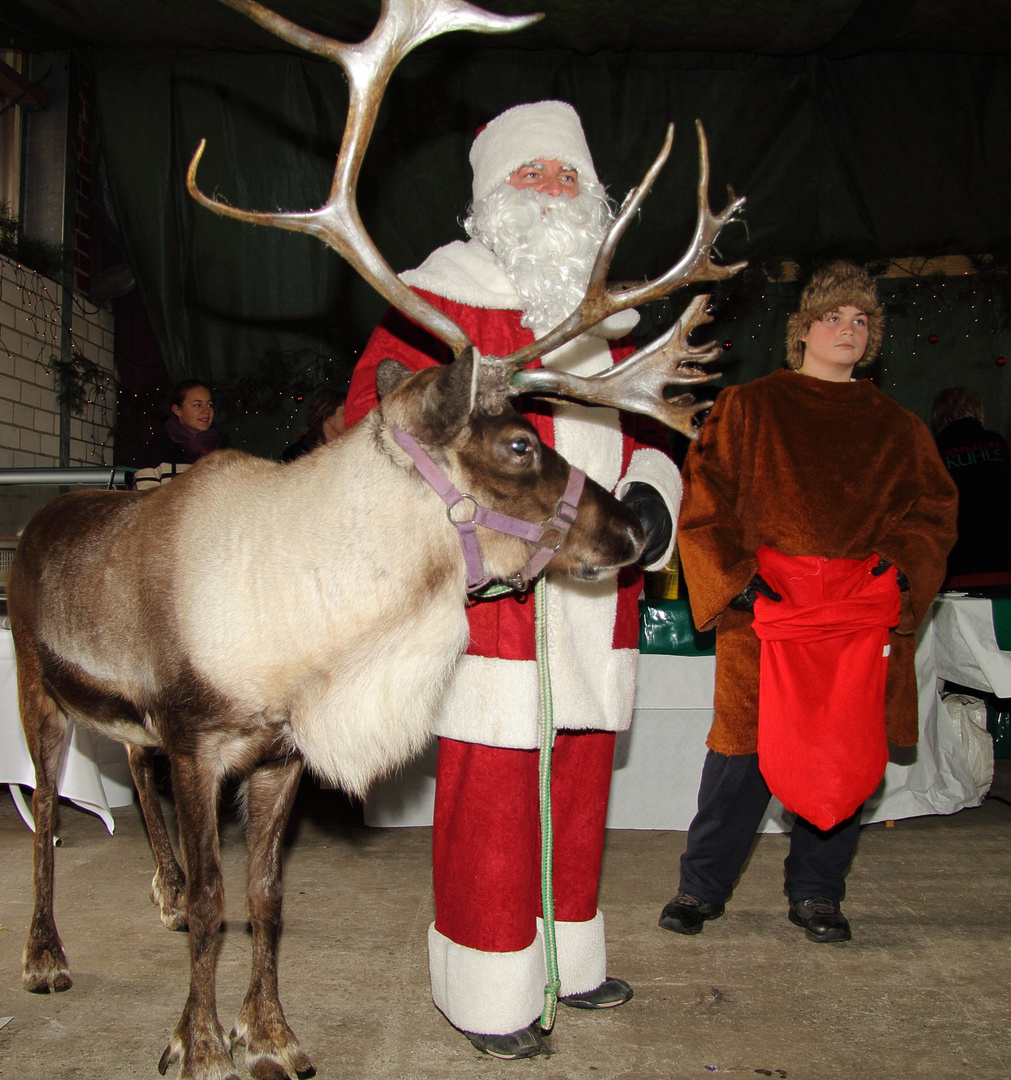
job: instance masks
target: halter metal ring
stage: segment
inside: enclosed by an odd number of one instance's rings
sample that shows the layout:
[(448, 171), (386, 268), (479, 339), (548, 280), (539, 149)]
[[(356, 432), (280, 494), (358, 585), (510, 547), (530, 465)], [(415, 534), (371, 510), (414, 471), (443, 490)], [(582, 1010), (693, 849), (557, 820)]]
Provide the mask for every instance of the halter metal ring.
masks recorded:
[[(447, 517), (451, 524), (457, 527), (464, 524), (472, 523), (479, 507), (479, 505), (475, 497), (467, 493), (460, 493), (460, 498), (454, 503), (446, 508)], [(472, 505), (472, 509), (470, 518), (456, 520), (453, 515), (454, 509), (462, 504), (467, 499)]]

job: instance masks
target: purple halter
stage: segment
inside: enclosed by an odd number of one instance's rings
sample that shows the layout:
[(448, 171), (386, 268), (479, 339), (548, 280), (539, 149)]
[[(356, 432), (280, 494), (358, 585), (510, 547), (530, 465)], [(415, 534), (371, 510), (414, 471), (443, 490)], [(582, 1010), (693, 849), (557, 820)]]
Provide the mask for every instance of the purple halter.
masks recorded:
[[(535, 524), (482, 507), (473, 496), (460, 492), (418, 443), (410, 434), (391, 423), (389, 427), (395, 440), (411, 457), (418, 471), (445, 503), (449, 520), (457, 529), (464, 555), (467, 572), (467, 592), (474, 592), (492, 580), (485, 572), (477, 531), (479, 525), (497, 532), (526, 540), (535, 545), (536, 549), (518, 575), (509, 583), (524, 590), (543, 570), (560, 547), (577, 515), (577, 507), (585, 482), (585, 473), (571, 464), (566, 488), (552, 518)], [(468, 499), (475, 507), (470, 519), (458, 520), (453, 517), (453, 508)]]

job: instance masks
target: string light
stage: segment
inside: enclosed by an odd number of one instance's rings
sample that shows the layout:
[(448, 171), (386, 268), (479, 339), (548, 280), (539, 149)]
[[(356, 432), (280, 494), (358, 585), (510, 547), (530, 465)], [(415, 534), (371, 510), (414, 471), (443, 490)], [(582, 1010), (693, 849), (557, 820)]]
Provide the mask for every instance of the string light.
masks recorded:
[[(885, 308), (886, 328), (881, 354), (870, 370), (873, 381), (885, 392), (928, 422), (934, 394), (946, 386), (965, 385), (978, 389), (987, 405), (987, 421), (999, 429), (1011, 430), (1011, 383), (1006, 388), (1002, 380), (1009, 377), (1007, 359), (1011, 352), (1011, 276), (996, 265), (971, 274), (962, 269), (949, 276), (931, 273), (878, 277), (877, 286)], [(799, 301), (800, 284), (775, 273), (759, 279), (757, 274), (746, 280), (732, 279), (717, 289), (712, 301), (714, 323), (693, 336), (701, 342), (705, 333), (723, 345), (724, 355), (713, 367), (723, 370), (722, 385), (749, 381), (780, 368), (783, 360), (786, 320)], [(679, 301), (667, 311), (667, 326), (679, 315), (686, 301)]]

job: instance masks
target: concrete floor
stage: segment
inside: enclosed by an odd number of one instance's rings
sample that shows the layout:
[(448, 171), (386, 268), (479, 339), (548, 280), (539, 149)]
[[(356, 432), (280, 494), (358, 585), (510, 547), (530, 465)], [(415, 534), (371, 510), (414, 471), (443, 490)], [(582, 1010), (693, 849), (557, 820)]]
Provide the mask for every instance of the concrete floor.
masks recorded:
[[(368, 830), (350, 805), (306, 783), (296, 808), (285, 869), (286, 901), (281, 953), (281, 992), (287, 1016), (323, 1078), (478, 1078), (688, 1080), (723, 1074), (814, 1080), (1011, 1078), (1011, 851), (1011, 761), (1000, 761), (992, 798), (975, 810), (865, 827), (849, 881), (850, 944), (814, 945), (787, 921), (782, 886), (783, 836), (762, 835), (727, 914), (693, 939), (658, 929), (658, 912), (676, 888), (676, 863), (686, 838), (681, 832), (610, 831), (600, 898), (608, 926), (610, 971), (635, 985), (635, 998), (621, 1009), (599, 1014), (560, 1009), (547, 1056), (504, 1063), (480, 1055), (433, 1009), (428, 992), (425, 934), (432, 915), (428, 829)], [(138, 810), (118, 810), (116, 836), (109, 837), (98, 819), (67, 805), (61, 811), (62, 846), (57, 852), (57, 918), (75, 981), (71, 992), (49, 996), (28, 995), (20, 986), (20, 957), (31, 909), (31, 838), (6, 794), (0, 803), (0, 1015), (14, 1018), (0, 1030), (0, 1078), (113, 1080), (157, 1076), (156, 1066), (186, 997), (187, 935), (164, 930), (147, 895), (153, 868)], [(230, 1028), (248, 980), (249, 942), (244, 919), (244, 845), (238, 825), (226, 815), (223, 831), (227, 924), (219, 961), (218, 1003), (222, 1022)]]

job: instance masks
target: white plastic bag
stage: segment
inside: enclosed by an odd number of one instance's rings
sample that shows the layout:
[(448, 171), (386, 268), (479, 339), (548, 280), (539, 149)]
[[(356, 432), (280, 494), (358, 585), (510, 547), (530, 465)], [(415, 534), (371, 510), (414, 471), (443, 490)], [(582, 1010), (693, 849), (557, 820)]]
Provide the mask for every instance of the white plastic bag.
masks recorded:
[(987, 729), (986, 703), (979, 698), (959, 693), (950, 693), (943, 696), (942, 700), (958, 731), (964, 754), (981, 799), (985, 796), (992, 783), (994, 771), (994, 754), (993, 739)]

